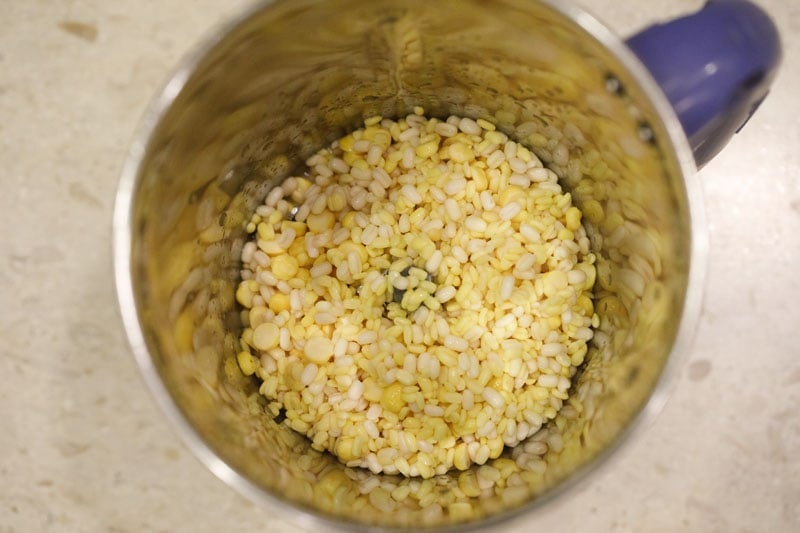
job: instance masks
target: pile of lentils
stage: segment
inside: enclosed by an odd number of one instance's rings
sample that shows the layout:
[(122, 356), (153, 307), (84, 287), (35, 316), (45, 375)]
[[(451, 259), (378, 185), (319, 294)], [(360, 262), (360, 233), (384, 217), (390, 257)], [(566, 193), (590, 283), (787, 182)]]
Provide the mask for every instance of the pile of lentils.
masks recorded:
[(370, 117), (362, 127), (308, 158), (306, 175), (290, 177), (270, 192), (247, 225), (254, 238), (244, 246), (242, 278), (235, 297), (244, 308), (239, 366), (246, 375), (256, 375), (272, 412), (312, 441), (315, 450), (328, 450), (346, 465), (383, 473), (428, 477), (486, 462), (538, 431), (562, 406), (577, 368), (583, 361), (598, 320), (591, 297), (596, 272), (581, 214), (554, 175), (531, 151), (513, 141), (487, 121), (452, 116), (444, 120), (425, 118), (420, 108), (401, 120)]

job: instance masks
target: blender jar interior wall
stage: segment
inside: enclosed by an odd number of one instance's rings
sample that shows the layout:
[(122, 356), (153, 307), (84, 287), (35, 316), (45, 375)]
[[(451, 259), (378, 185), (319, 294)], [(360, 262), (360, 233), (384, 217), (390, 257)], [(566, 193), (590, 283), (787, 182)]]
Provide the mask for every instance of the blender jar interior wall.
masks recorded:
[[(130, 208), (131, 282), (138, 319), (157, 378), (199, 439), (235, 471), (278, 501), (287, 501), (328, 516), (368, 525), (441, 525), (493, 516), (527, 505), (580, 470), (614, 443), (646, 404), (670, 353), (684, 303), (690, 256), (690, 222), (683, 179), (672, 141), (652, 101), (620, 58), (561, 11), (546, 4), (519, 0), (425, 2), (421, 1), (296, 0), (275, 3), (256, 11), (184, 67), (162, 95), (163, 112), (156, 118), (136, 170), (136, 187)], [(486, 119), (536, 153), (557, 174), (582, 211), (598, 259), (594, 306), (601, 320), (587, 358), (558, 417), (547, 426), (551, 441), (544, 471), (539, 462), (510, 472), (509, 451), (493, 462), (507, 476), (471, 496), (450, 489), (469, 482), (479, 467), (424, 481), (348, 470), (332, 456), (311, 450), (308, 440), (268, 416), (255, 381), (242, 375), (236, 362), (241, 324), (235, 298), (245, 221), (276, 183), (302, 169), (304, 159), (371, 116), (402, 117), (416, 106), (423, 106), (427, 115), (445, 118), (450, 114)], [(415, 482), (413, 494), (400, 503), (384, 495), (392, 487)]]

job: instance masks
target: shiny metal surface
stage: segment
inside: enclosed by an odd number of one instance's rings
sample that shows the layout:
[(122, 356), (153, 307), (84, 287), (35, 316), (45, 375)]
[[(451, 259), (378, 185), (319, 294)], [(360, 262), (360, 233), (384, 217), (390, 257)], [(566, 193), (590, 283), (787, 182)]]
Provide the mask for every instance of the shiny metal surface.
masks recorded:
[[(246, 494), (293, 517), (306, 526), (445, 526), (453, 522), (446, 508), (410, 506), (392, 513), (376, 509), (362, 490), (374, 475), (357, 471), (348, 478), (335, 458), (312, 451), (305, 439), (269, 418), (260, 407), (256, 384), (240, 374), (234, 360), (240, 325), (233, 295), (243, 237), (242, 222), (275, 183), (302, 167), (303, 159), (371, 115), (401, 116), (419, 104), (432, 116), (454, 114), (486, 118), (532, 149), (558, 173), (580, 206), (596, 200), (605, 215), (590, 227), (600, 272), (595, 301), (602, 319), (598, 337), (564, 411), (553, 425), (563, 435), (563, 450), (549, 452), (547, 472), (527, 474), (524, 492), (507, 493), (499, 486), (472, 500), (472, 522), (505, 519), (535, 508), (576, 480), (662, 404), (671, 367), (684, 349), (699, 310), (705, 231), (691, 155), (682, 132), (659, 91), (622, 43), (598, 22), (575, 7), (513, 0), (486, 2), (313, 1), (267, 3), (232, 24), (186, 60), (147, 113), (122, 175), (115, 209), (114, 246), (118, 294), (129, 340), (149, 387), (192, 449), (219, 477)], [(333, 479), (344, 489), (334, 498), (320, 489)], [(441, 488), (458, 482), (456, 474), (436, 480)], [(561, 145), (569, 151), (569, 162), (553, 159)]]

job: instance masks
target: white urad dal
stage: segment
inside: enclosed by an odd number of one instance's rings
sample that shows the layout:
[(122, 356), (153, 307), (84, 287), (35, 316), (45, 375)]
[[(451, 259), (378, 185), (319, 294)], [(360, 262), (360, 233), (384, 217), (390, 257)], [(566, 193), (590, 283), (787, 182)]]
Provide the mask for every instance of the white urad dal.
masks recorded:
[(577, 367), (582, 363), (597, 320), (590, 295), (596, 271), (580, 212), (539, 158), (485, 121), (466, 118), (426, 119), (420, 110), (399, 121), (373, 117), (363, 127), (309, 158), (307, 176), (289, 178), (272, 190), (247, 226), (255, 239), (244, 246), (242, 280), (235, 297), (245, 309), (239, 366), (244, 373), (261, 379), (260, 393), (267, 397), (273, 414), (284, 413), (287, 425), (311, 439), (315, 449), (328, 450), (349, 466), (368, 467), (371, 471), (425, 478), (488, 461), (537, 432), (562, 407)]

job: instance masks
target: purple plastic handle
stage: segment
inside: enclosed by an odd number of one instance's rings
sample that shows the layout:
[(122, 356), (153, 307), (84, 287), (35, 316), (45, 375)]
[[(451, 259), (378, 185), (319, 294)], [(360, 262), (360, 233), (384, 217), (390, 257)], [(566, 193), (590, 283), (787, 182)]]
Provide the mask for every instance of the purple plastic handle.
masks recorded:
[(627, 44), (649, 70), (664, 92), (675, 111), (690, 142), (697, 165), (701, 167), (717, 154), (730, 139), (746, 122), (767, 95), (781, 60), (782, 52), (777, 29), (768, 15), (753, 3), (743, 0), (710, 0), (696, 13), (647, 28), (627, 40)]

